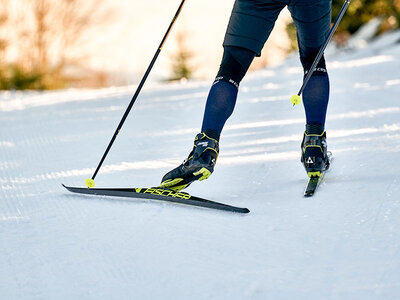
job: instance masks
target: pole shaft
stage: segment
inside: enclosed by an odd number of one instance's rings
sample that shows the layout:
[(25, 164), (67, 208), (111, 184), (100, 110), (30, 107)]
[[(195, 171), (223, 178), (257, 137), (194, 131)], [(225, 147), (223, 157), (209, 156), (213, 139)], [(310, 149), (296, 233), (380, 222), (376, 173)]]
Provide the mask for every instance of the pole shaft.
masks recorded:
[(310, 69), (307, 74), (306, 78), (305, 78), (301, 87), (298, 93), (298, 96), (300, 96), (304, 90), (307, 84), (315, 70), (316, 67), (322, 57), (327, 46), (334, 34), (346, 11), (350, 3), (350, 0), (346, 0), (342, 7), (336, 20), (329, 32), (328, 36), (325, 42), (321, 47)]
[(145, 73), (137, 88), (137, 89), (130, 102), (119, 124), (100, 161), (92, 177), (93, 181), (94, 180), (104, 161), (122, 127), (134, 104), (144, 85), (146, 80), (150, 73), (153, 67), (172, 28), (181, 11), (186, 0), (182, 0), (180, 5), (177, 10), (158, 48), (154, 55), (152, 60)]

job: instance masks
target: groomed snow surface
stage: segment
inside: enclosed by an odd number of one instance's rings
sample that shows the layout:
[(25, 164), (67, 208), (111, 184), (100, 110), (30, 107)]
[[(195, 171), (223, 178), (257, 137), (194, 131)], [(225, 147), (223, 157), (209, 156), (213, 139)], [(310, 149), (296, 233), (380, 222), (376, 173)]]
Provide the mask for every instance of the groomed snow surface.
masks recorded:
[[(0, 96), (0, 299), (364, 299), (400, 299), (400, 32), (394, 32), (377, 38), (364, 49), (333, 54), (328, 57), (331, 82), (331, 96), (327, 124), (328, 145), (334, 156), (333, 166), (314, 197), (302, 198), (307, 176), (300, 162), (300, 145), (305, 121), (302, 107), (292, 107), (289, 100), (301, 85), (302, 71), (297, 57), (290, 58), (282, 65), (248, 74), (242, 83), (237, 106), (222, 135), (220, 157), (214, 173), (209, 180), (193, 184), (187, 191), (194, 195), (248, 208), (252, 213), (244, 215), (144, 200), (82, 196), (66, 192), (60, 184), (83, 186), (85, 178), (91, 177), (136, 87), (97, 90), (69, 90), (58, 92), (2, 92)], [(205, 101), (211, 81), (182, 84), (147, 85), (134, 107), (96, 179), (96, 187), (145, 187), (158, 185), (163, 174), (181, 162), (191, 149), (194, 137), (200, 127)]]

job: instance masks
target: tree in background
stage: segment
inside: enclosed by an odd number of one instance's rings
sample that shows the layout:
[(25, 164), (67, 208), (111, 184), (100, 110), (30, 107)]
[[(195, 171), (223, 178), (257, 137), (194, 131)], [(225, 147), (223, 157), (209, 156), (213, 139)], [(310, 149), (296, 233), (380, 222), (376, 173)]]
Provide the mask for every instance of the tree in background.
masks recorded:
[[(400, 22), (400, 0), (352, 0), (344, 18), (338, 28), (338, 32), (345, 32), (351, 34), (355, 32), (364, 24), (377, 17), (381, 17), (383, 21), (381, 26), (380, 33), (389, 30), (399, 28)], [(339, 0), (332, 0), (332, 15), (333, 19), (336, 19), (343, 4), (343, 1)]]
[(6, 38), (4, 37), (4, 33), (1, 29), (5, 27), (7, 23), (8, 19), (8, 8), (7, 4), (5, 0), (0, 0), (0, 90), (1, 89), (5, 88), (3, 85), (3, 79), (5, 76), (5, 55), (8, 44)]
[[(337, 30), (337, 34), (335, 36), (336, 41), (344, 44), (350, 35), (354, 33), (364, 24), (377, 17), (382, 18), (382, 23), (378, 34), (390, 30), (399, 28), (400, 24), (400, 0), (352, 0), (348, 9)], [(287, 26), (287, 32), (292, 42), (290, 51), (298, 50), (296, 38), (296, 30), (293, 22), (290, 22)], [(332, 20), (336, 19), (345, 0), (332, 0)]]
[(185, 79), (190, 79), (193, 74), (193, 68), (190, 63), (190, 61), (193, 57), (193, 53), (188, 49), (186, 44), (187, 34), (184, 32), (179, 32), (176, 37), (177, 47), (177, 52), (172, 57), (172, 74), (168, 80), (171, 81)]
[[(106, 19), (103, 10), (103, 0), (21, 0), (17, 4), (13, 14), (16, 21), (0, 22), (0, 26), (17, 37), (13, 45), (13, 50), (16, 54), (16, 58), (11, 62), (0, 62), (6, 70), (0, 78), (0, 88), (28, 89), (50, 89), (64, 87), (72, 82), (83, 79), (88, 71), (84, 69), (85, 53), (81, 46), (88, 38), (90, 32), (100, 25)], [(9, 0), (1, 0), (3, 7), (8, 7)], [(7, 46), (7, 40), (15, 37), (5, 36)]]

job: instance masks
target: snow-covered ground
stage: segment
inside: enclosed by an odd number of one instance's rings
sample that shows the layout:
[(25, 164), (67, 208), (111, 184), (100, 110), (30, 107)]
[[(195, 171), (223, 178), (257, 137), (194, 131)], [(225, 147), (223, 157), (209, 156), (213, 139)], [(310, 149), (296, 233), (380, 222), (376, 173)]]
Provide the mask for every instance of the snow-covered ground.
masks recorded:
[[(252, 213), (243, 215), (157, 202), (74, 195), (63, 189), (60, 184), (84, 186), (84, 179), (91, 176), (131, 97), (134, 87), (94, 90), (72, 90), (57, 92), (7, 92), (0, 95), (0, 299), (400, 299), (400, 31), (379, 37), (367, 47), (353, 52), (335, 54), (328, 57), (331, 82), (331, 99), (327, 124), (328, 144), (335, 157), (331, 170), (314, 198), (302, 198), (307, 177), (300, 162), (300, 145), (304, 124), (304, 113), (301, 107), (292, 107), (288, 99), (301, 85), (302, 72), (297, 57), (287, 60), (283, 65), (248, 74), (242, 84), (237, 107), (222, 136), (220, 157), (215, 171), (208, 181), (194, 184), (187, 190), (194, 195), (249, 208)], [(132, 111), (96, 180), (97, 187), (108, 186), (139, 187), (157, 185), (164, 173), (181, 162), (191, 149), (193, 139), (199, 128), (210, 82), (162, 85), (147, 85)]]

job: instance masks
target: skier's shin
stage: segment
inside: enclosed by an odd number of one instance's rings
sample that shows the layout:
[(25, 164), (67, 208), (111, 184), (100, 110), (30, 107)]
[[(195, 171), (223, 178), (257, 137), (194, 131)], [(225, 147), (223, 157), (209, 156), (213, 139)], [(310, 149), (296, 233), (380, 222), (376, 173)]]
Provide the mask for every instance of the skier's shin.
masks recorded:
[[(326, 69), (324, 57), (322, 57), (309, 81), (306, 86), (303, 92), (303, 102), (305, 110), (306, 116), (306, 120), (307, 124), (319, 124), (324, 125), (325, 123), (326, 116), (329, 98), (329, 79), (328, 74)], [(310, 56), (305, 58), (301, 56), (301, 61), (303, 65), (306, 74), (308, 72), (314, 58), (314, 56)]]
[(255, 56), (254, 52), (243, 48), (229, 46), (224, 48), (224, 53), (218, 74), (208, 96), (202, 126), (202, 132), (219, 141), (219, 136), (227, 119), (230, 117), (234, 109), (237, 97), (239, 84), (245, 75), (251, 63)]

